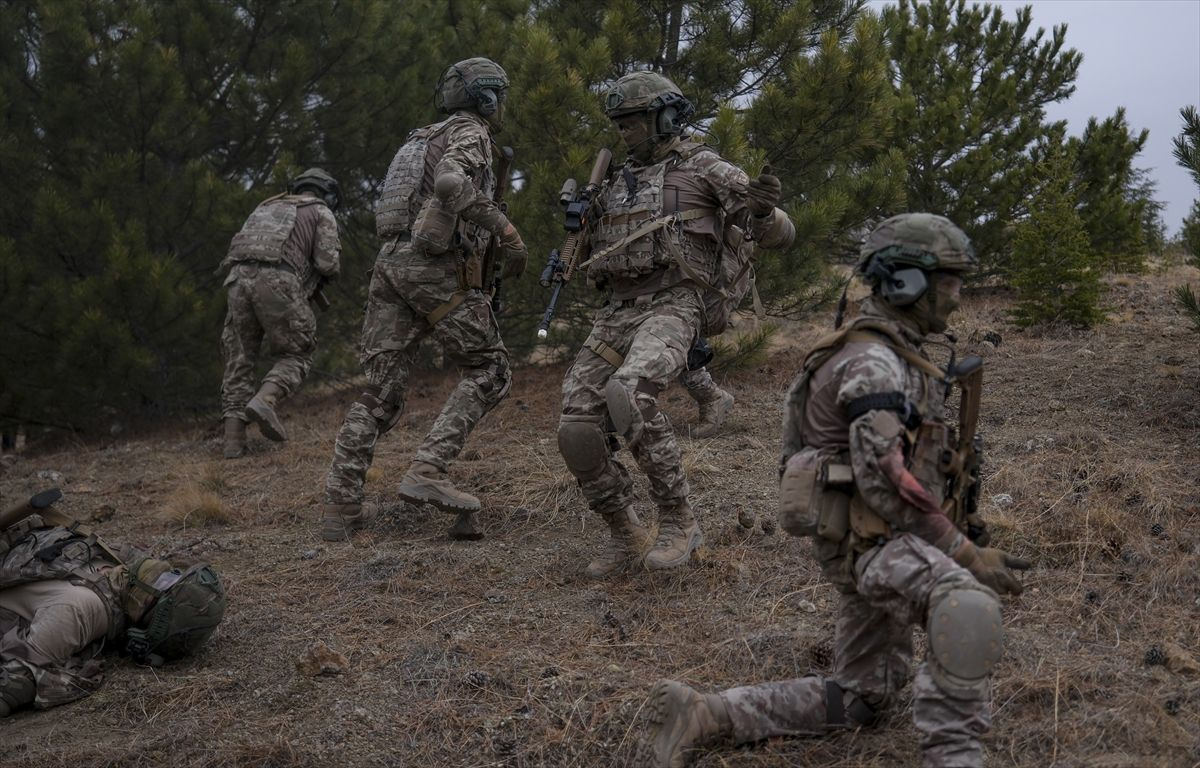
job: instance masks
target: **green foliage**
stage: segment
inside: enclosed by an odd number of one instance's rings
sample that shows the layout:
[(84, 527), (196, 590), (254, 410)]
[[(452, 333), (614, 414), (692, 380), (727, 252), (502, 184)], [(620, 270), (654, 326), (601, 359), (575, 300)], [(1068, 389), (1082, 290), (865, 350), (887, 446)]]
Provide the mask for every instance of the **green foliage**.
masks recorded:
[(1070, 139), (1069, 144), (1075, 160), (1078, 183), (1078, 210), (1088, 236), (1093, 253), (1109, 271), (1138, 272), (1145, 268), (1143, 252), (1150, 234), (1145, 231), (1148, 200), (1145, 191), (1135, 192), (1133, 187), (1138, 177), (1132, 161), (1142, 151), (1149, 134), (1145, 129), (1135, 135), (1129, 128), (1123, 107), (1119, 107), (1113, 116), (1100, 121), (1093, 117), (1088, 122), (1081, 137)]
[(1185, 106), (1179, 111), (1184, 124), (1181, 134), (1173, 139), (1173, 153), (1180, 166), (1189, 171), (1198, 187), (1200, 187), (1200, 113), (1195, 106)]
[(1010, 277), (1019, 299), (1012, 315), (1017, 323), (1025, 326), (1046, 323), (1063, 323), (1078, 327), (1089, 327), (1102, 318), (1098, 303), (1100, 288), (1099, 271), (1094, 263), (1084, 225), (1075, 209), (1076, 191), (1072, 189), (1073, 159), (1065, 148), (1055, 146), (1036, 168), (1043, 182), (1032, 198), (1029, 215), (1016, 226), (1013, 240)]
[(1200, 200), (1196, 200), (1193, 204), (1188, 216), (1183, 221), (1180, 237), (1181, 242), (1190, 262), (1195, 266), (1200, 267)]
[(1045, 106), (1070, 96), (1082, 55), (1065, 46), (1066, 26), (1055, 27), (1049, 36), (1040, 28), (1033, 32), (1030, 6), (1018, 9), (1012, 21), (1005, 20), (1000, 7), (984, 3), (967, 5), (966, 0), (932, 0), (926, 3), (904, 0), (884, 11), (899, 102), (896, 112), (897, 144), (905, 153), (907, 168), (907, 201), (909, 209), (931, 211), (947, 216), (968, 231), (980, 257), (984, 276), (1005, 270), (1011, 226), (1027, 212), (1028, 190), (1035, 186), (1032, 148), (1050, 135), (1055, 126), (1045, 121)]
[(1200, 332), (1200, 301), (1187, 283), (1183, 285), (1177, 286), (1174, 293), (1177, 305), (1185, 315), (1193, 324), (1195, 331)]
[(778, 333), (778, 327), (771, 324), (762, 324), (745, 333), (737, 333), (729, 341), (713, 340), (712, 345), (714, 356), (712, 363), (708, 367), (710, 372), (723, 373), (747, 369), (765, 362), (772, 341)]

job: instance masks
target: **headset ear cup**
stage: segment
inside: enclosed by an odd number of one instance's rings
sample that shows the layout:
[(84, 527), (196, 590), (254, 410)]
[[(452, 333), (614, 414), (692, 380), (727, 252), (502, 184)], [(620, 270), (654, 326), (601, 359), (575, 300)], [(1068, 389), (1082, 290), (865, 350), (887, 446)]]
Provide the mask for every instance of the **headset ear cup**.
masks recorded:
[(479, 91), (477, 99), (478, 110), (480, 114), (486, 117), (495, 114), (498, 108), (498, 98), (496, 92), (490, 88), (484, 88)]
[(678, 109), (674, 106), (667, 106), (660, 110), (657, 117), (656, 128), (658, 134), (668, 134), (672, 135), (677, 134), (681, 131)]

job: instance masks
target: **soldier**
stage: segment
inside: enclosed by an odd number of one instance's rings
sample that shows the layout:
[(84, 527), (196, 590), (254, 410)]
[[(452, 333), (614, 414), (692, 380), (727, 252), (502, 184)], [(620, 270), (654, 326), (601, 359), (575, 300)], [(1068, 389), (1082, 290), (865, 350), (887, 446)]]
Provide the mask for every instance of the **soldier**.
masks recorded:
[[(670, 80), (652, 72), (637, 72), (621, 77), (607, 93), (605, 107), (628, 149), (626, 162), (604, 185), (598, 194), (599, 212), (590, 218), (592, 253), (586, 263), (588, 280), (607, 293), (607, 304), (595, 313), (593, 329), (565, 378), (558, 441), (564, 461), (579, 483), (591, 509), (605, 520), (612, 535), (605, 551), (585, 569), (590, 577), (604, 577), (641, 561), (649, 569), (667, 569), (686, 563), (703, 538), (690, 502), (677, 439), (667, 418), (657, 407), (657, 395), (684, 370), (690, 349), (703, 333), (721, 331), (729, 309), (712, 304), (724, 261), (738, 255), (728, 244), (743, 242), (743, 231), (764, 248), (783, 248), (791, 243), (795, 231), (786, 213), (775, 207), (781, 192), (780, 180), (766, 173), (754, 179), (682, 131), (694, 107)], [(625, 466), (612, 455), (616, 442), (605, 426), (610, 420), (650, 482), (650, 496), (659, 509), (658, 537), (647, 553), (649, 535), (634, 512), (631, 480)]]
[(491, 165), (493, 143), (490, 134), (501, 127), (509, 79), (499, 64), (485, 58), (471, 58), (450, 66), (439, 80), (434, 102), (447, 119), (413, 131), (392, 160), (376, 212), (377, 233), (384, 239), (373, 273), (359, 351), (369, 385), (351, 407), (340, 430), (326, 483), (322, 535), (327, 540), (344, 540), (368, 522), (362, 509), (366, 473), (372, 461), (377, 438), (397, 424), (403, 411), (413, 349), (422, 338), (431, 334), (465, 371), (416, 454), (399, 487), (400, 498), (413, 503), (428, 503), (448, 513), (470, 514), (480, 509), (479, 499), (455, 487), (446, 474), (476, 423), (508, 394), (511, 381), (509, 359), (477, 265), (492, 236), (497, 237), (507, 257), (502, 277), (521, 275), (528, 255), (520, 234), (492, 198), (495, 180)]
[(698, 423), (690, 429), (690, 436), (696, 438), (707, 438), (716, 436), (735, 403), (735, 398), (731, 393), (720, 388), (714, 381), (706, 366), (713, 359), (713, 352), (706, 338), (699, 338), (689, 351), (685, 368), (678, 378), (679, 382), (684, 386), (688, 394), (698, 405)]
[(113, 548), (48, 506), (61, 496), (55, 488), (0, 514), (0, 718), (28, 705), (43, 709), (77, 700), (95, 691), (103, 681), (103, 660), (98, 656), (104, 647), (123, 649), (137, 660), (155, 665), (193, 653), (208, 639), (224, 615), (225, 597), (217, 572), (205, 564), (179, 568), (130, 547)]
[(873, 291), (850, 327), (817, 342), (786, 401), (780, 522), (791, 533), (814, 537), (814, 556), (840, 595), (833, 676), (816, 675), (737, 688), (706, 696), (674, 680), (660, 681), (651, 697), (653, 764), (662, 768), (683, 766), (688, 748), (724, 737), (743, 744), (776, 735), (814, 735), (874, 724), (911, 676), (913, 624), (927, 627), (929, 651), (916, 671), (912, 709), (926, 766), (982, 766), (981, 736), (990, 726), (990, 671), (1003, 652), (999, 593), (1018, 594), (1022, 588), (1013, 571), (1030, 565), (999, 550), (981, 547), (966, 538), (942, 511), (948, 430), (943, 413), (945, 375), (919, 351), (928, 335), (943, 332), (958, 303), (962, 275), (977, 263), (966, 235), (944, 217), (919, 212), (887, 218), (867, 237), (859, 270)]
[[(334, 211), (339, 203), (339, 184), (320, 168), (310, 168), (291, 181), (287, 194), (270, 198), (259, 204), (233, 239), (220, 269), (229, 271), (224, 283), (228, 290), (228, 308), (221, 340), (225, 369), (222, 385), (222, 405), (225, 432), (224, 455), (226, 459), (242, 457), (246, 449), (246, 423), (253, 420), (271, 441), (285, 441), (288, 436), (274, 409), (280, 401), (295, 391), (309, 372), (315, 347), (316, 321), (311, 305), (324, 283), (338, 275), (340, 245)], [(254, 369), (264, 338), (277, 358), (255, 394)]]

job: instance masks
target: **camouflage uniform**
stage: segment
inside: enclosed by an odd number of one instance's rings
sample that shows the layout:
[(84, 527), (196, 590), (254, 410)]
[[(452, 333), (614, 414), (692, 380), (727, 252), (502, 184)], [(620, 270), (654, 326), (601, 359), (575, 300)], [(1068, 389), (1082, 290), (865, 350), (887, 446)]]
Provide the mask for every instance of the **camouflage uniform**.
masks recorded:
[[(588, 281), (607, 292), (609, 302), (595, 314), (593, 328), (564, 380), (560, 445), (591, 509), (610, 521), (630, 514), (633, 500), (631, 480), (625, 465), (612, 454), (611, 442), (601, 458), (599, 449), (585, 448), (589, 455), (578, 459), (579, 444), (599, 445), (593, 433), (605, 429), (610, 416), (649, 482), (651, 500), (660, 508), (660, 538), (646, 563), (650, 567), (672, 567), (681, 561), (678, 553), (655, 566), (655, 552), (684, 548), (683, 562), (699, 542), (699, 530), (687, 504), (689, 489), (675, 435), (667, 416), (656, 407), (657, 394), (685, 371), (689, 350), (707, 327), (704, 287), (697, 280), (713, 283), (722, 257), (725, 226), (741, 225), (765, 248), (787, 247), (795, 233), (788, 217), (777, 208), (760, 217), (752, 216), (745, 203), (750, 177), (709, 148), (681, 135), (663, 146), (652, 163), (643, 165), (632, 159), (602, 187), (599, 197), (600, 215), (592, 217), (592, 254), (587, 267)], [(646, 222), (673, 212), (681, 215), (671, 226), (629, 240)], [(614, 390), (629, 403), (622, 414), (611, 414)]]
[(221, 268), (230, 270), (224, 284), (228, 289), (228, 308), (221, 340), (225, 369), (222, 385), (222, 416), (247, 421), (243, 410), (258, 388), (253, 371), (264, 340), (277, 359), (263, 381), (276, 384), (284, 397), (297, 389), (309, 371), (315, 346), (316, 320), (309, 302), (321, 279), (338, 275), (340, 246), (336, 221), (327, 206), (315, 196), (305, 194), (274, 197), (259, 205), (233, 240)]
[(414, 244), (410, 230), (393, 233), (382, 246), (373, 271), (360, 348), (360, 358), (370, 387), (351, 407), (340, 430), (325, 488), (327, 505), (358, 505), (363, 501), (365, 475), (372, 462), (376, 439), (393, 426), (403, 412), (413, 349), (428, 334), (441, 344), (448, 357), (466, 371), (417, 451), (416, 460), (445, 472), (461, 451), (471, 430), (508, 392), (511, 381), (509, 361), (487, 293), (464, 284), (463, 270), (466, 254), (481, 252), (494, 232), (509, 223), (492, 200), (491, 141), (487, 121), (467, 111), (458, 111), (442, 122), (424, 129), (429, 133), (423, 167), (413, 171), (418, 178), (415, 208), (431, 197), (434, 178), (452, 173), (471, 181), (459, 195), (456, 229), (463, 248), (459, 253), (430, 253)]

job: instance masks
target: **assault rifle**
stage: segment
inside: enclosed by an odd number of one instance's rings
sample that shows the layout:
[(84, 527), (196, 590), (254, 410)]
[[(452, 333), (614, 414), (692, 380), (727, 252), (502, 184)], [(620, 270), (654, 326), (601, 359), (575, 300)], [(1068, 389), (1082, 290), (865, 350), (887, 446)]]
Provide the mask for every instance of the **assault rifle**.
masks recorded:
[[(493, 312), (498, 315), (502, 312), (503, 307), (501, 294), (503, 269), (500, 263), (502, 250), (500, 246), (498, 236), (493, 235), (487, 246), (482, 265), (482, 285), (488, 287)], [(504, 145), (500, 150), (500, 157), (493, 198), (501, 212), (507, 214), (508, 206), (504, 200), (510, 179), (513, 156), (513, 148)]]
[(323, 275), (320, 275), (314, 288), (309, 297), (309, 301), (315, 305), (322, 312), (327, 311), (331, 305), (331, 301), (325, 293), (324, 289), (329, 282), (329, 278)]
[(978, 504), (982, 461), (983, 439), (977, 432), (983, 377), (983, 359), (972, 354), (957, 362), (952, 359), (947, 369), (947, 397), (951, 387), (956, 386), (960, 391), (959, 420), (954, 448), (945, 451), (941, 459), (941, 470), (950, 480), (943, 510), (947, 517), (977, 545), (986, 546), (990, 538), (986, 525), (978, 513)]
[(563, 286), (569, 282), (577, 265), (585, 258), (590, 245), (588, 225), (600, 186), (608, 175), (612, 154), (607, 148), (602, 148), (597, 155), (586, 186), (580, 191), (576, 179), (568, 178), (561, 189), (559, 203), (565, 209), (564, 227), (568, 233), (561, 248), (551, 250), (547, 264), (541, 274), (539, 281), (542, 287), (554, 287), (537, 331), (537, 339), (546, 339)]

